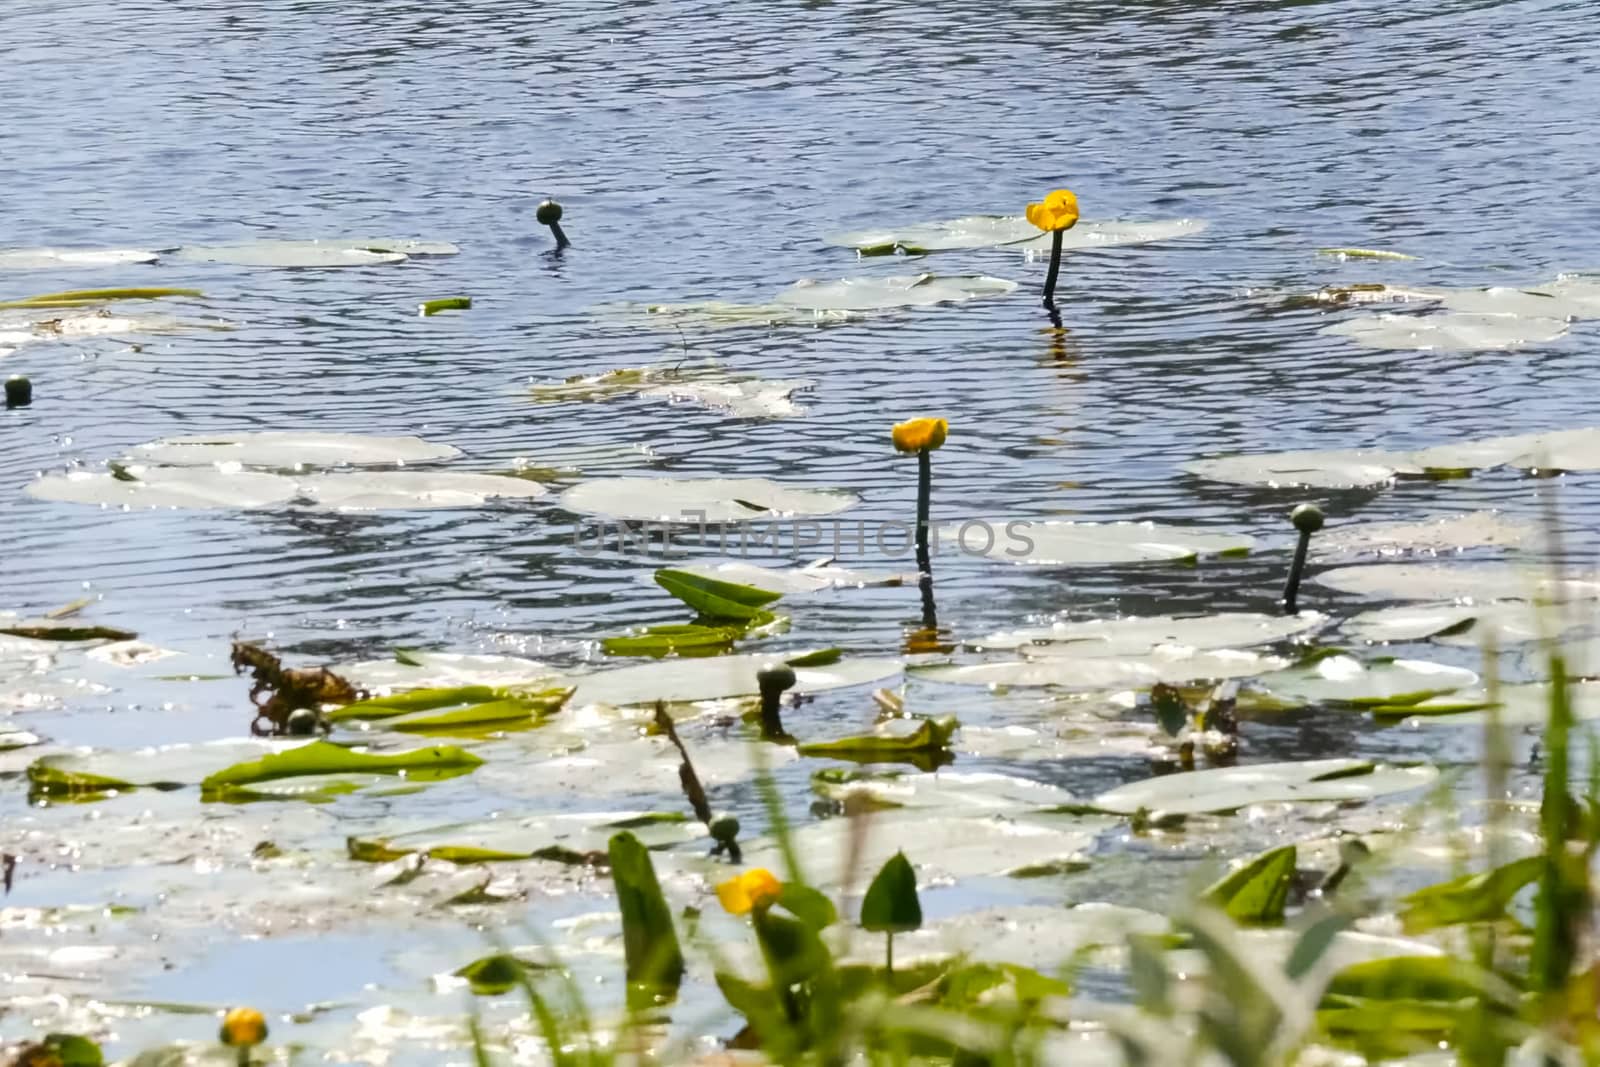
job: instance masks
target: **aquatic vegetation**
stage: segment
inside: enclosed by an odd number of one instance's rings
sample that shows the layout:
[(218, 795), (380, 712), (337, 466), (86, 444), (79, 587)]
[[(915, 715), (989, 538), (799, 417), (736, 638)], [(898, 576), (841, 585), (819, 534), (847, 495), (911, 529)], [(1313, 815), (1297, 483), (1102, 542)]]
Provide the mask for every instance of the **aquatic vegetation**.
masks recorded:
[(1428, 766), (1396, 767), (1350, 758), (1327, 759), (1246, 765), (1199, 770), (1148, 779), (1104, 792), (1089, 802), (1094, 809), (1131, 816), (1141, 810), (1177, 815), (1230, 812), (1253, 805), (1279, 802), (1368, 799), (1388, 793), (1421, 790), (1438, 778), (1438, 771)]
[(68, 249), (43, 247), (33, 248), (0, 249), (0, 270), (49, 270), (65, 268), (90, 268), (155, 263), (159, 258), (158, 252), (124, 249)]
[[(564, 509), (578, 514), (628, 522), (692, 525), (718, 524), (722, 538), (727, 538), (731, 524), (742, 537), (744, 524), (761, 522), (770, 525), (774, 519), (831, 515), (855, 505), (857, 496), (843, 491), (794, 488), (762, 478), (611, 478), (586, 481), (563, 492), (557, 500)], [(603, 538), (603, 527), (596, 532)]]
[[(1051, 247), (1054, 235), (1039, 236), (1039, 228), (1023, 216), (969, 216), (945, 221), (829, 235), (823, 239), (830, 245), (854, 249), (862, 257), (889, 255), (923, 255), (935, 252), (1010, 246), (1030, 252)], [(1144, 222), (1126, 221), (1080, 221), (1062, 237), (1064, 250), (1104, 249), (1160, 242), (1198, 234), (1208, 228), (1207, 222), (1193, 218)]]
[(1202, 556), (1230, 556), (1247, 554), (1255, 545), (1255, 538), (1245, 535), (1151, 522), (1096, 523), (1024, 518), (970, 519), (954, 530), (946, 526), (939, 530), (940, 543), (957, 547), (966, 555), (980, 555), (999, 562), (1040, 566), (1110, 565), (1157, 561), (1192, 561)]
[(455, 245), (445, 242), (390, 238), (307, 239), (264, 239), (212, 246), (185, 246), (169, 253), (174, 260), (235, 266), (281, 268), (319, 268), (362, 267), (403, 263), (413, 256), (445, 256), (458, 254), (459, 250)]
[(1324, 517), (1320, 508), (1313, 504), (1303, 504), (1296, 507), (1289, 517), (1298, 534), (1295, 550), (1282, 601), (1284, 613), (1291, 616), (1297, 613), (1297, 596), (1312, 536), (1323, 528)]
[(5, 406), (9, 409), (31, 405), (33, 397), (33, 390), (31, 380), (24, 376), (17, 375), (7, 377), (4, 386)]
[(462, 455), (458, 449), (412, 436), (386, 436), (305, 431), (297, 432), (264, 431), (256, 432), (200, 434), (168, 438), (133, 447), (128, 461), (169, 466), (207, 466), (215, 464), (235, 464), (266, 469), (296, 471), (311, 467), (366, 466), (397, 466), (454, 459)]
[(1382, 313), (1340, 321), (1323, 329), (1323, 334), (1348, 337), (1371, 348), (1452, 351), (1503, 350), (1548, 343), (1566, 335), (1571, 321), (1600, 316), (1600, 281), (1585, 275), (1562, 275), (1551, 283), (1521, 288), (1495, 286), (1483, 288), (1413, 287), (1371, 283), (1322, 289), (1310, 297), (1315, 302), (1338, 306), (1419, 303), (1430, 307), (1423, 315)]
[(655, 304), (646, 306), (643, 322), (682, 327), (710, 329), (765, 325), (817, 325), (849, 321), (871, 313), (955, 303), (1007, 294), (1018, 288), (1015, 282), (985, 275), (940, 275), (926, 273), (911, 275), (850, 277), (825, 281), (803, 279), (778, 292), (768, 304), (745, 304), (717, 301), (682, 304)]
[(1144, 655), (1166, 644), (1204, 650), (1247, 647), (1273, 643), (1314, 632), (1328, 623), (1328, 617), (1311, 610), (1292, 615), (1272, 615), (1242, 612), (1189, 616), (1136, 616), (1107, 619), (1062, 620), (1046, 625), (999, 632), (966, 642), (976, 650), (1015, 649), (1037, 644), (1062, 643), (1070, 646), (1075, 654), (1090, 656)]
[(472, 306), (472, 298), (468, 296), (438, 298), (422, 302), (418, 306), (419, 317), (430, 317), (446, 311), (459, 310), (469, 310)]
[(1317, 248), (1317, 254), (1342, 259), (1358, 259), (1400, 261), (1416, 261), (1418, 257), (1393, 251), (1348, 247)]
[(553, 200), (547, 199), (538, 204), (535, 213), (537, 223), (547, 226), (556, 242), (555, 252), (559, 252), (570, 246), (570, 242), (566, 236), (560, 222), (564, 213), (562, 206)]
[(191, 288), (143, 287), (61, 291), (7, 301), (0, 301), (0, 310), (71, 308), (93, 306), (116, 301), (158, 299), (172, 297), (204, 297), (202, 292)]

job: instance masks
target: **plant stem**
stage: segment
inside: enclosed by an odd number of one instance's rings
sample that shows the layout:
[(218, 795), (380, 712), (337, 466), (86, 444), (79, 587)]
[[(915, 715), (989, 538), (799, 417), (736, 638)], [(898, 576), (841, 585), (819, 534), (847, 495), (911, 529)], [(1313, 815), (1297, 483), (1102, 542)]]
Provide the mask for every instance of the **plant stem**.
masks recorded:
[(557, 243), (556, 250), (559, 251), (569, 247), (571, 243), (568, 239), (559, 223), (560, 222), (551, 222), (549, 227)]
[(931, 564), (928, 540), (929, 536), (929, 519), (931, 488), (931, 455), (929, 449), (923, 448), (918, 451), (918, 483), (916, 545), (916, 555), (919, 572), (924, 575), (931, 575)]
[(1301, 530), (1284, 592), (1283, 603), (1285, 614), (1295, 614), (1297, 610), (1297, 594), (1306, 560), (1311, 536), (1310, 530)]
[(892, 977), (894, 968), (893, 955), (893, 931), (886, 933), (886, 970), (892, 981)]
[(1044, 307), (1054, 309), (1054, 294), (1059, 272), (1063, 244), (1064, 230), (1055, 230), (1052, 234), (1052, 243), (1051, 260), (1044, 285), (1043, 298)]

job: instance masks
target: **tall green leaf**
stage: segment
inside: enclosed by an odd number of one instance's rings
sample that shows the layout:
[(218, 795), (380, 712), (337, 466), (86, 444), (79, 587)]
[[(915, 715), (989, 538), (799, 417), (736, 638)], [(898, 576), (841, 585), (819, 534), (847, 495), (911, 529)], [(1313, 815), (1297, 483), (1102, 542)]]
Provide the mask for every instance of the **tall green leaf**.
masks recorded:
[(916, 886), (916, 876), (913, 868), (902, 852), (897, 852), (883, 866), (872, 881), (863, 900), (859, 924), (868, 931), (891, 933), (912, 931), (921, 927), (922, 912)]
[(629, 986), (652, 996), (674, 996), (681, 982), (685, 966), (670, 913), (647, 850), (633, 834), (624, 832), (611, 837), (608, 849), (612, 878), (622, 916), (626, 973)]
[(1295, 870), (1297, 851), (1293, 844), (1263, 853), (1244, 866), (1232, 872), (1208, 888), (1203, 895), (1204, 899), (1222, 908), (1229, 917), (1240, 923), (1276, 923), (1282, 921)]

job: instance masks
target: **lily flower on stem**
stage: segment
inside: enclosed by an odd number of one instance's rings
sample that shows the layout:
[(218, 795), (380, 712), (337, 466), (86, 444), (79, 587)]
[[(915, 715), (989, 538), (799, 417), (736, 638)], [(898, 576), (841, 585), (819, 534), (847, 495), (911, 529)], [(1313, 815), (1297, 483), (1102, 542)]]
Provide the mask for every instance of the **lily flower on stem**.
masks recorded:
[(1079, 221), (1079, 211), (1076, 196), (1070, 190), (1058, 189), (1047, 194), (1041, 202), (1028, 204), (1025, 211), (1028, 221), (1041, 230), (1052, 234), (1052, 247), (1050, 264), (1044, 287), (1043, 302), (1045, 307), (1054, 310), (1054, 293), (1059, 273), (1064, 233)]
[(933, 630), (938, 626), (932, 591), (931, 557), (929, 549), (929, 516), (931, 493), (931, 452), (944, 445), (948, 432), (948, 422), (944, 418), (916, 418), (894, 425), (892, 429), (893, 446), (902, 453), (915, 453), (918, 458), (918, 481), (917, 520), (915, 533), (916, 553), (923, 604), (923, 629)]

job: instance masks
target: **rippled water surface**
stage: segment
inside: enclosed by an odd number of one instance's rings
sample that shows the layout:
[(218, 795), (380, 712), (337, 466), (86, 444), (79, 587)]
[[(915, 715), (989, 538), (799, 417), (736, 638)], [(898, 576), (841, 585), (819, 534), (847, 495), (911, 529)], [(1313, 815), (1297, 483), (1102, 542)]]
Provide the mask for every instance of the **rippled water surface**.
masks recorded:
[[(91, 615), (163, 646), (221, 656), (232, 633), (269, 638), (301, 663), (358, 659), (402, 648), (522, 652), (573, 667), (599, 655), (584, 641), (683, 613), (647, 581), (656, 558), (574, 551), (575, 519), (548, 498), (468, 510), (340, 515), (263, 512), (123, 512), (32, 500), (23, 489), (38, 473), (99, 464), (138, 443), (173, 434), (261, 429), (415, 434), (461, 448), (463, 468), (493, 470), (600, 445), (647, 445), (654, 457), (598, 473), (756, 476), (859, 493), (854, 519), (908, 519), (915, 466), (889, 449), (888, 424), (918, 414), (946, 415), (952, 436), (935, 458), (935, 515), (1148, 519), (1242, 530), (1267, 538), (1251, 557), (1185, 567), (1033, 570), (941, 557), (940, 621), (963, 637), (1043, 614), (1271, 609), (1287, 561), (1287, 506), (1320, 498), (1333, 520), (1410, 518), (1494, 506), (1533, 516), (1555, 495), (1584, 555), (1600, 502), (1596, 475), (1541, 482), (1503, 474), (1369, 491), (1290, 494), (1197, 481), (1177, 464), (1220, 452), (1419, 444), (1595, 423), (1594, 324), (1518, 352), (1377, 351), (1318, 331), (1344, 313), (1284, 306), (1284, 296), (1330, 284), (1518, 285), (1598, 265), (1593, 92), (1600, 70), (1593, 8), (1566, 2), (919, 3), (416, 3), (7, 0), (0, 51), (0, 245), (159, 248), (250, 239), (380, 234), (456, 241), (462, 254), (359, 270), (273, 270), (190, 264), (0, 274), (1, 297), (94, 285), (194, 285), (237, 330), (27, 346), (0, 363), (34, 380), (34, 405), (0, 413), (0, 608), (34, 616), (86, 594), (101, 598)], [(314, 1001), (367, 1005), (371, 981), (404, 998), (480, 951), (484, 939), (447, 916), (417, 934), (398, 964), (380, 926), (340, 934), (331, 971), (314, 951), (238, 945), (264, 929), (219, 912), (205, 963), (192, 943), (159, 959), (160, 983), (113, 982), (113, 992), (211, 1004), (252, 995), (287, 1013)], [(1062, 184), (1077, 191), (1086, 219), (1201, 218), (1205, 232), (1165, 243), (1069, 255), (1056, 332), (1037, 305), (1045, 264), (1004, 248), (881, 261), (823, 245), (823, 233), (981, 213), (1008, 213)], [(793, 280), (925, 270), (1015, 279), (1012, 295), (834, 325), (674, 332), (613, 315), (605, 305), (715, 299), (759, 303)], [(13, 902), (32, 907), (139, 897), (149, 871), (70, 854), (80, 820), (182, 825), (194, 799), (123, 797), (84, 809), (28, 809), (19, 761), (0, 766), (0, 844), (24, 857)], [(54, 743), (122, 748), (241, 735), (249, 716), (242, 682), (189, 691), (147, 684), (12, 717)], [(594, 403), (532, 404), (531, 383), (689, 357), (748, 375), (812, 379), (802, 418), (758, 420), (628, 395)], [(893, 656), (919, 615), (912, 589), (879, 589), (796, 602), (792, 632), (771, 647), (829, 646)], [(253, 808), (242, 828), (208, 805), (190, 832), (245, 853), (261, 836), (330, 846), (390, 814), (371, 806)], [(1250, 755), (1429, 755), (1426, 745), (1352, 717), (1260, 725)], [(1020, 771), (1084, 793), (1147, 773), (1143, 759), (1112, 755), (1025, 765)], [(517, 798), (456, 782), (393, 812), (423, 823), (516, 809)], [(806, 705), (799, 723), (821, 732), (871, 720), (866, 691), (853, 688)], [(346, 1006), (307, 1040), (367, 1056), (379, 1022)], [(1016, 703), (912, 685), (914, 703), (955, 707), (972, 723), (1019, 714)], [(547, 195), (562, 201), (574, 247), (556, 258), (532, 208)], [(193, 865), (225, 895), (250, 876), (168, 847), (159, 862)], [(1415, 262), (1343, 261), (1314, 253), (1327, 245), (1401, 250)], [(213, 1022), (174, 1017), (118, 1037), (205, 1036)], [(418, 300), (470, 293), (471, 312), (418, 319)], [(718, 799), (759, 825), (758, 804), (744, 785)], [(781, 776), (796, 813), (809, 802), (803, 769)], [(541, 897), (516, 917), (537, 926), (562, 907)], [(1316, 590), (1307, 605), (1336, 611), (1352, 600)], [(29, 1032), (16, 1013), (0, 1016), (0, 1034)], [(228, 987), (232, 951), (251, 980)], [(866, 552), (846, 562), (896, 567)]]

